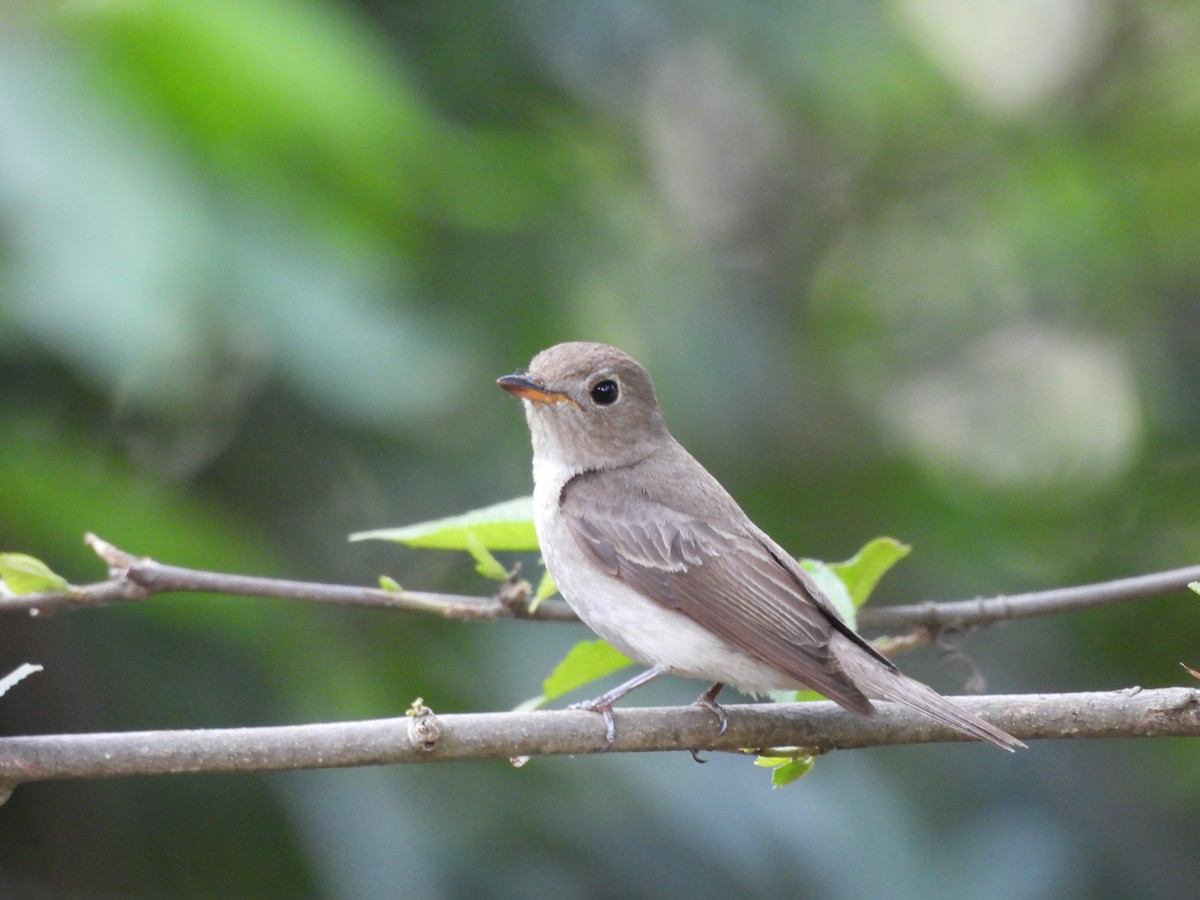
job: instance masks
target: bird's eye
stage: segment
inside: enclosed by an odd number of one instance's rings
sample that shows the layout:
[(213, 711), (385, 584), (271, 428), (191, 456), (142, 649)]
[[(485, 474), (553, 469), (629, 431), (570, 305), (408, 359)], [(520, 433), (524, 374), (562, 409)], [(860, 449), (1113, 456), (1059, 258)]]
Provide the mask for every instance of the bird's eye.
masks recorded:
[(617, 383), (609, 379), (605, 379), (595, 384), (590, 390), (590, 396), (594, 403), (601, 406), (606, 406), (616, 402), (619, 396), (619, 389)]

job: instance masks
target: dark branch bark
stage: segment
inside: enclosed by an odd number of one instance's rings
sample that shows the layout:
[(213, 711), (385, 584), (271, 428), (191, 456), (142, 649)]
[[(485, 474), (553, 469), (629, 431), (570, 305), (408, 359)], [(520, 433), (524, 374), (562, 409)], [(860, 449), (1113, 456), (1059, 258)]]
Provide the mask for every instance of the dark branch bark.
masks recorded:
[[(410, 716), (379, 720), (280, 727), (145, 732), (0, 738), (0, 787), (41, 780), (189, 773), (224, 773), (593, 753), (605, 750), (604, 723), (594, 712), (565, 710), (553, 711)], [(845, 711), (832, 702), (727, 706), (728, 730), (720, 736), (712, 713), (699, 707), (617, 709), (617, 737), (609, 752), (626, 752), (764, 749), (780, 747), (814, 747), (823, 751), (887, 745), (967, 740), (963, 735), (895, 704), (879, 703), (876, 715), (867, 718)], [(1200, 736), (1200, 691), (1184, 688), (1145, 690), (1134, 688), (1114, 692), (953, 698), (955, 702), (1024, 740), (1086, 738)]]

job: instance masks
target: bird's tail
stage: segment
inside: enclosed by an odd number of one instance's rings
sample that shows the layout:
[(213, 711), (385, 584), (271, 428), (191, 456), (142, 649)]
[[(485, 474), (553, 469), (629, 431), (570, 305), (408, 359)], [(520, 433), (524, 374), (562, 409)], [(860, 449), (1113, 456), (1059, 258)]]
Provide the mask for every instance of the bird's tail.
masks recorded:
[(855, 683), (868, 697), (896, 702), (916, 710), (954, 729), (977, 739), (989, 742), (1009, 752), (1026, 747), (1023, 742), (955, 704), (926, 685), (904, 675), (896, 670), (886, 668), (845, 638), (845, 643), (837, 648), (838, 660)]

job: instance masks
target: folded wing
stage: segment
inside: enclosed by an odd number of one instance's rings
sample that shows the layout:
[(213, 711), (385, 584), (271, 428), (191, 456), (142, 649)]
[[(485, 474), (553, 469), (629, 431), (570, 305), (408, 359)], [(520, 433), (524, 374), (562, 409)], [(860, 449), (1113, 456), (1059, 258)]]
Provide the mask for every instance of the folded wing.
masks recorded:
[[(830, 647), (831, 635), (840, 631), (865, 644), (840, 620), (804, 570), (747, 520), (737, 531), (725, 530), (691, 511), (680, 510), (644, 489), (630, 490), (619, 470), (587, 472), (569, 482), (561, 498), (563, 517), (577, 545), (605, 571), (661, 605), (682, 613), (740, 650), (851, 709), (869, 715), (872, 705), (843, 669)], [(884, 666), (893, 667), (886, 659), (877, 657)]]

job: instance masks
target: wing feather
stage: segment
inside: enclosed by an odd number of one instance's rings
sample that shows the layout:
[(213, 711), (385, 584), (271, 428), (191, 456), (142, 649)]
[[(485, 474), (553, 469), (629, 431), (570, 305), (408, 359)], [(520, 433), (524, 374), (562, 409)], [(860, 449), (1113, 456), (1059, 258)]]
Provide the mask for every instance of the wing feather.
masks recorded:
[(738, 517), (722, 516), (720, 526), (713, 519), (667, 504), (644, 488), (632, 489), (622, 471), (587, 472), (569, 481), (560, 498), (564, 521), (577, 545), (596, 565), (662, 606), (679, 611), (740, 650), (850, 708), (869, 713), (871, 704), (842, 668), (829, 645), (834, 631), (844, 631), (863, 643), (840, 619), (808, 575), (735, 507)]

